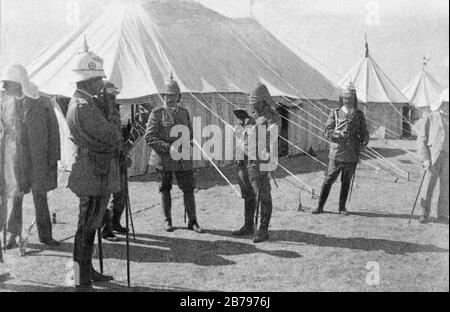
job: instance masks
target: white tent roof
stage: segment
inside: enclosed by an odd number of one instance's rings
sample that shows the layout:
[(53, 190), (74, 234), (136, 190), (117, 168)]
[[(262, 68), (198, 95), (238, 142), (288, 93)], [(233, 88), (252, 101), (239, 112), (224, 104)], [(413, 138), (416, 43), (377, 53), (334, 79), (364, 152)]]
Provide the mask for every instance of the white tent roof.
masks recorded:
[(196, 3), (178, 0), (140, 0), (124, 1), (116, 0), (107, 5), (103, 10), (88, 20), (79, 28), (48, 49), (27, 67), (32, 79), (42, 91), (53, 94), (71, 95), (75, 87), (67, 82), (71, 67), (71, 62), (75, 55), (83, 49), (84, 34), (86, 36), (90, 50), (105, 59), (105, 71), (109, 79), (122, 90), (118, 98), (127, 99), (158, 93), (171, 72), (179, 83), (182, 91), (201, 92), (231, 92), (244, 91), (248, 93), (257, 82), (265, 81), (273, 95), (289, 95), (301, 98), (316, 99), (336, 99), (339, 93), (338, 88), (281, 43), (258, 23), (251, 19), (229, 19)]
[(403, 90), (404, 94), (411, 104), (415, 105), (417, 107), (426, 107), (430, 106), (431, 102), (439, 96), (443, 89), (443, 87), (432, 77), (430, 73), (423, 69)]
[(352, 82), (356, 88), (358, 99), (366, 103), (372, 102), (373, 103), (408, 103), (408, 100), (377, 64), (373, 58), (369, 55), (367, 43), (366, 46), (366, 55), (344, 75), (342, 79), (338, 83), (339, 86), (344, 89)]

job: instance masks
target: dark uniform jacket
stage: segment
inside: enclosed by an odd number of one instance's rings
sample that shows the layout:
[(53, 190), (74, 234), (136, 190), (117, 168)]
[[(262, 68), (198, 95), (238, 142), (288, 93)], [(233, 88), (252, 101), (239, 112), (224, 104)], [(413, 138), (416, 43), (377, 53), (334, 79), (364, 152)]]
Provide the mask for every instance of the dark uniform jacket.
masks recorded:
[(82, 92), (76, 91), (70, 102), (66, 118), (72, 136), (77, 149), (77, 153), (69, 180), (69, 187), (77, 196), (91, 196), (106, 195), (120, 191), (120, 172), (118, 164), (118, 155), (120, 152), (121, 134), (115, 121), (109, 121), (107, 113), (104, 109), (104, 105), (88, 95)]
[(193, 166), (192, 159), (192, 151), (190, 151), (190, 159), (173, 160), (170, 154), (170, 148), (172, 143), (176, 141), (179, 137), (170, 137), (170, 133), (172, 128), (177, 125), (183, 125), (188, 127), (191, 141), (193, 137), (193, 132), (189, 114), (187, 110), (179, 106), (174, 113), (165, 107), (155, 108), (150, 115), (146, 127), (145, 139), (147, 143), (152, 149), (150, 160), (150, 165), (155, 167), (156, 169), (164, 171), (185, 171), (192, 170)]
[(16, 107), (16, 116), (17, 120), (16, 129), (17, 136), (16, 143), (16, 157), (14, 167), (14, 171), (17, 181), (18, 187), (21, 192), (27, 193), (31, 190), (38, 192), (47, 192), (57, 187), (57, 162), (60, 158), (61, 154), (59, 127), (55, 112), (49, 98), (42, 97), (35, 99), (26, 97), (22, 100), (14, 99)]
[(347, 114), (342, 111), (342, 109), (334, 109), (330, 114), (326, 123), (325, 132), (326, 137), (331, 140), (330, 146), (329, 159), (341, 162), (358, 162), (359, 160), (361, 147), (367, 145), (369, 141), (369, 134), (366, 125), (365, 118), (363, 112), (357, 109), (351, 113)]

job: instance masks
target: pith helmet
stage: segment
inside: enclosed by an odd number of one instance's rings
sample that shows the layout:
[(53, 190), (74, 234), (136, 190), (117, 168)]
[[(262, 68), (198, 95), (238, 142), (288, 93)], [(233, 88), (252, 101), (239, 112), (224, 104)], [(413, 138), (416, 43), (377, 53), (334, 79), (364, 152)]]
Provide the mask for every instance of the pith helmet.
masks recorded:
[(165, 84), (163, 89), (161, 93), (163, 95), (171, 95), (169, 94), (176, 95), (180, 95), (181, 92), (178, 83), (173, 79), (173, 75), (171, 74), (169, 81)]
[(346, 89), (343, 91), (342, 96), (344, 98), (349, 98), (356, 97), (356, 89), (353, 83), (354, 82), (349, 82), (349, 83)]
[(103, 59), (94, 53), (90, 51), (85, 38), (85, 44), (84, 51), (78, 53), (73, 62), (72, 69), (72, 73), (71, 82), (78, 82), (85, 81), (90, 79), (99, 77), (104, 78), (106, 77), (103, 67)]
[(260, 83), (258, 83), (255, 87), (251, 93), (250, 98), (249, 104), (252, 105), (262, 101), (265, 101), (268, 105), (272, 106), (276, 105), (269, 92), (267, 88), (264, 84)]

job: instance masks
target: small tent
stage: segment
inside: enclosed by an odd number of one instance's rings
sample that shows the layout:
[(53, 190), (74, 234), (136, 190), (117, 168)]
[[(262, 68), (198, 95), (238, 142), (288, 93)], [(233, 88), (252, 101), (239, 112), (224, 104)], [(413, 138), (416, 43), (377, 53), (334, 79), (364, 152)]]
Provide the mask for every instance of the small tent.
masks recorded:
[(359, 101), (364, 103), (363, 108), (367, 117), (370, 132), (389, 139), (397, 139), (410, 133), (409, 120), (409, 101), (378, 65), (369, 53), (369, 47), (366, 41), (366, 48), (364, 57), (346, 73), (338, 83), (341, 88), (346, 88), (351, 81), (356, 88)]
[(443, 88), (433, 77), (430, 72), (426, 70), (426, 63), (424, 63), (423, 69), (414, 78), (403, 90), (403, 92), (407, 99), (409, 100), (410, 104), (414, 106), (411, 117), (412, 120), (417, 120), (421, 117), (424, 112), (428, 112), (429, 110), (430, 103), (438, 97), (442, 93)]

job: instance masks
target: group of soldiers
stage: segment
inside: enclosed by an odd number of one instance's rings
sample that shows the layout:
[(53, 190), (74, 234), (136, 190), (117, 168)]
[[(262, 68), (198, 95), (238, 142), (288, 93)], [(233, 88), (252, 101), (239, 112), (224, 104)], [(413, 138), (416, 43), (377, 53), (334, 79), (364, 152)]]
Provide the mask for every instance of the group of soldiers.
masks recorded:
[[(76, 150), (68, 185), (69, 189), (79, 197), (79, 217), (74, 241), (73, 258), (79, 269), (79, 278), (76, 287), (81, 290), (91, 289), (93, 282), (114, 279), (95, 271), (91, 262), (96, 232), (102, 228), (102, 238), (116, 240), (116, 234), (126, 234), (129, 227), (122, 227), (120, 222), (127, 198), (126, 172), (130, 162), (126, 152), (119, 111), (115, 98), (119, 91), (113, 84), (103, 81), (106, 77), (101, 58), (87, 48), (75, 58), (71, 80), (77, 87), (71, 99), (66, 118)], [(30, 81), (23, 66), (13, 64), (0, 79), (13, 105), (8, 106), (2, 103), (2, 139), (1, 193), (2, 197), (0, 228), (11, 233), (6, 248), (14, 248), (22, 230), (21, 206), (23, 195), (31, 190), (35, 202), (36, 218), (40, 241), (45, 244), (55, 246), (60, 244), (52, 238), (50, 217), (46, 194), (57, 186), (57, 161), (60, 153), (58, 132), (52, 107), (37, 93), (37, 89)], [(145, 141), (152, 148), (151, 163), (157, 170), (160, 180), (161, 203), (164, 219), (164, 230), (170, 232), (174, 230), (171, 214), (172, 206), (171, 192), (174, 175), (182, 192), (189, 229), (198, 233), (204, 232), (197, 220), (194, 191), (196, 186), (192, 159), (174, 160), (171, 156), (172, 143), (178, 138), (170, 136), (172, 128), (182, 124), (190, 129), (191, 141), (193, 136), (190, 114), (180, 106), (181, 92), (177, 82), (171, 77), (161, 93), (164, 105), (152, 111), (146, 124)], [(270, 142), (270, 129), (280, 125), (280, 117), (274, 108), (275, 104), (266, 86), (258, 83), (251, 93), (249, 101), (249, 113), (236, 124), (244, 130), (236, 135), (243, 157), (237, 161), (239, 184), (244, 202), (244, 226), (231, 234), (239, 236), (253, 235), (254, 244), (269, 240), (269, 226), (273, 208), (270, 183), (271, 171), (261, 169), (267, 159), (249, 158), (247, 152), (250, 144), (249, 133), (261, 127), (265, 128), (266, 142)], [(355, 87), (351, 86), (341, 95), (342, 107), (332, 110), (325, 127), (325, 134), (331, 141), (328, 167), (315, 214), (322, 213), (332, 186), (340, 174), (342, 182), (339, 204), (339, 212), (347, 216), (346, 204), (349, 191), (360, 156), (360, 151), (370, 142), (364, 115), (358, 108)], [(437, 176), (448, 185), (448, 106), (445, 112), (433, 114), (424, 125), (423, 135), (418, 135), (425, 164), (429, 172), (429, 186), (424, 194), (422, 223), (428, 218), (432, 190)], [(448, 193), (441, 189), (439, 208), (439, 217), (448, 216)], [(8, 225), (6, 221), (6, 199), (13, 193), (13, 208)], [(9, 148), (9, 138), (14, 138), (14, 149)], [(439, 140), (440, 148), (428, 140)], [(8, 185), (9, 177), (15, 177), (13, 185)], [(435, 124), (435, 119), (441, 120), (439, 129)], [(261, 216), (258, 229), (257, 216)], [(108, 208), (112, 194), (114, 198)], [(270, 149), (270, 143), (263, 148)], [(434, 132), (444, 133), (438, 136)], [(19, 157), (7, 153), (16, 153)]]

